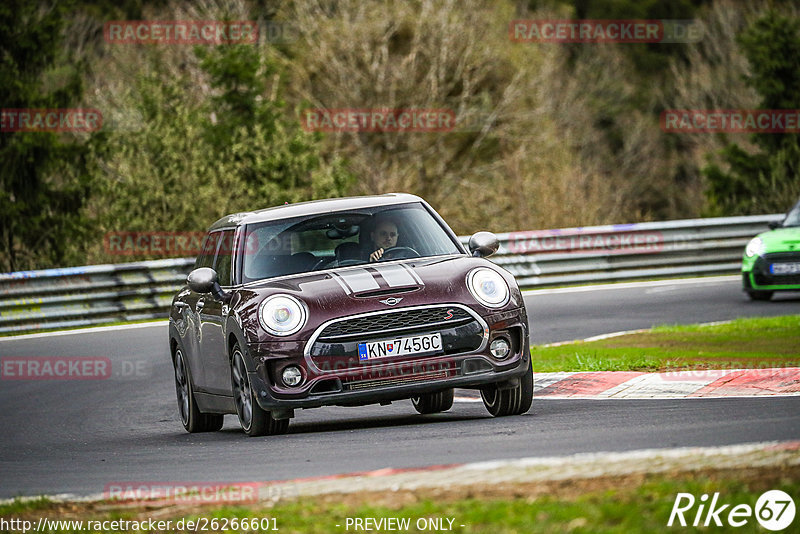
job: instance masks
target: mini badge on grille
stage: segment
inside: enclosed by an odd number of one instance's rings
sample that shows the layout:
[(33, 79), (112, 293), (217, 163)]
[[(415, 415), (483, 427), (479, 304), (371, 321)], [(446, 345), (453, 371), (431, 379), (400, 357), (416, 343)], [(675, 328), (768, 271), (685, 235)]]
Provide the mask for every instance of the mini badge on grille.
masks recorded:
[(399, 303), (403, 298), (389, 297), (389, 298), (382, 300), (378, 301), (389, 306), (393, 306)]

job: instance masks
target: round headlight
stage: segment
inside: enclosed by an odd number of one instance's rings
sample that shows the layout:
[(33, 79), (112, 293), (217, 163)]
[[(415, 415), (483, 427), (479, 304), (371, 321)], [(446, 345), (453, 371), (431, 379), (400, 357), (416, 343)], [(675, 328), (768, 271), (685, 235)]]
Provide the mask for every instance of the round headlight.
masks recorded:
[(307, 316), (305, 308), (299, 300), (288, 295), (273, 295), (262, 302), (260, 309), (260, 321), (262, 326), (270, 333), (277, 336), (287, 336), (295, 333), (301, 329), (306, 323)]
[(763, 241), (759, 237), (755, 237), (748, 243), (746, 247), (745, 252), (748, 257), (751, 257), (755, 255), (762, 255), (765, 251), (765, 247)]
[(475, 298), (483, 304), (489, 307), (500, 307), (506, 304), (509, 298), (509, 289), (504, 279), (500, 274), (493, 270), (488, 268), (479, 268), (470, 272), (467, 279), (467, 286)]

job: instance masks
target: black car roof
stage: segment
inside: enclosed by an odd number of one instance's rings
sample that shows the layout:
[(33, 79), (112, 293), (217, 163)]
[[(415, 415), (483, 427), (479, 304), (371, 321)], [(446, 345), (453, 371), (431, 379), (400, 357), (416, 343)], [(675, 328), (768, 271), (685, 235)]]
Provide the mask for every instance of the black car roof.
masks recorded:
[(391, 193), (382, 195), (372, 196), (347, 197), (303, 202), (272, 207), (255, 211), (230, 214), (218, 220), (210, 227), (209, 231), (224, 228), (236, 227), (240, 225), (298, 217), (308, 216), (332, 212), (416, 202), (422, 202), (421, 198), (415, 195), (403, 193)]

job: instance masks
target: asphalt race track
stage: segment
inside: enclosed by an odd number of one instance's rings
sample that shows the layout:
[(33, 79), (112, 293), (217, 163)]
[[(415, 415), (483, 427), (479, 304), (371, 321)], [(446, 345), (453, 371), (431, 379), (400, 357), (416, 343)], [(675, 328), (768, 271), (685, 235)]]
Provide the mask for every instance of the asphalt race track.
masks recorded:
[[(457, 402), (450, 412), (431, 416), (418, 416), (408, 400), (385, 407), (325, 408), (298, 412), (287, 436), (246, 438), (231, 415), (220, 433), (190, 435), (184, 432), (178, 419), (172, 374), (166, 343), (166, 322), (128, 329), (0, 340), (0, 356), (99, 356), (111, 359), (113, 375), (105, 380), (71, 381), (0, 381), (0, 497), (45, 493), (98, 494), (109, 484), (124, 482), (173, 482), (279, 480), (396, 467), (415, 467), (485, 460), (683, 446), (708, 446), (763, 441), (800, 439), (800, 397), (654, 400), (536, 400), (526, 416), (492, 419), (480, 403)], [(661, 324), (709, 322), (747, 316), (800, 314), (800, 294), (781, 295), (773, 302), (749, 302), (740, 289), (738, 278), (725, 278), (544, 291), (525, 294), (535, 343), (553, 342)]]

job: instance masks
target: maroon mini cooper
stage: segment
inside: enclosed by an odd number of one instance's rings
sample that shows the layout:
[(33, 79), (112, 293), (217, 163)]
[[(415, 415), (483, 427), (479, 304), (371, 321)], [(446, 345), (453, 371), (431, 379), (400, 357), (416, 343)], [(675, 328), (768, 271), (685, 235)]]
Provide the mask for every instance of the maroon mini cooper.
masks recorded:
[(210, 228), (187, 284), (173, 299), (169, 323), (169, 340), (181, 419), (187, 432), (219, 431), (225, 414), (236, 413), (243, 429), (249, 436), (286, 433), (295, 409), (333, 405), (356, 406), (410, 399), (418, 413), (427, 414), (451, 409), (456, 388), (479, 389), (486, 408), (494, 416), (524, 414), (532, 404), (533, 382), (527, 319), (523, 299), (512, 275), (484, 258), (498, 250), (498, 240), (492, 233), (478, 232), (470, 238), (468, 253), (442, 218), (423, 199), (406, 193), (298, 203), (223, 217)]

